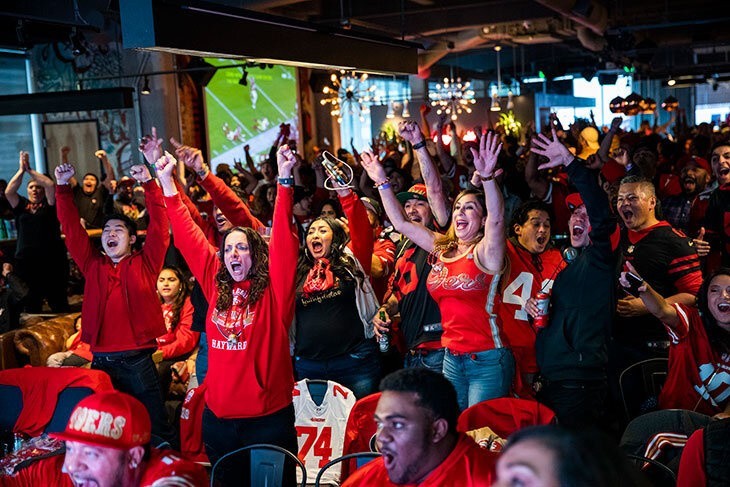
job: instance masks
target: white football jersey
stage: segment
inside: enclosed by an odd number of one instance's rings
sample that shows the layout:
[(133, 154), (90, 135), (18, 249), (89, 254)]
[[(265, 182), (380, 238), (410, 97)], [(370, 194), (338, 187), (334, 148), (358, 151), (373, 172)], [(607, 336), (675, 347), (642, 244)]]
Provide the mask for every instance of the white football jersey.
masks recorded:
[[(303, 379), (295, 384), (293, 392), (293, 402), (295, 410), (295, 422), (298, 438), (298, 457), (304, 463), (307, 470), (307, 481), (313, 483), (320, 469), (328, 462), (342, 455), (347, 419), (356, 399), (352, 391), (345, 387), (333, 381), (327, 381), (327, 389), (320, 405), (315, 404), (307, 385), (307, 380)], [(336, 465), (326, 471), (322, 478), (321, 482), (338, 484), (342, 465)]]

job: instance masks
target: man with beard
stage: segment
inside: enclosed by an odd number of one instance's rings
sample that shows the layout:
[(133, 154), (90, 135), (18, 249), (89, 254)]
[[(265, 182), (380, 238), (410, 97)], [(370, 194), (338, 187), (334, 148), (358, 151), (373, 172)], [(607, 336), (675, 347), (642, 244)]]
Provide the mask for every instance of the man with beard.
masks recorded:
[[(104, 150), (99, 150), (94, 153), (104, 168), (105, 174), (105, 178), (100, 182), (98, 177), (93, 173), (86, 173), (82, 179), (81, 184), (74, 178), (71, 182), (73, 188), (74, 198), (74, 202), (79, 211), (79, 215), (83, 221), (82, 225), (88, 229), (99, 229), (102, 227), (107, 199), (110, 197), (111, 181), (114, 180), (114, 171), (109, 161), (107, 154)], [(68, 163), (68, 155), (69, 151), (62, 151), (62, 163)]]
[[(571, 245), (578, 255), (556, 278), (553, 286), (548, 325), (538, 333), (535, 344), (538, 367), (540, 371), (538, 398), (555, 412), (561, 424), (568, 427), (580, 427), (605, 424), (606, 400), (608, 395), (607, 368), (612, 317), (616, 301), (614, 284), (618, 274), (619, 244), (619, 227), (612, 217), (607, 196), (598, 184), (596, 171), (588, 169), (582, 160), (573, 156), (557, 138), (553, 129), (552, 141), (542, 134), (533, 139), (532, 150), (550, 159), (541, 169), (563, 165), (579, 193), (569, 194), (565, 201), (571, 213), (569, 224)], [(528, 301), (526, 309), (534, 318), (539, 314), (534, 296)]]
[[(440, 343), (441, 335), (441, 317), (439, 308), (427, 290), (426, 281), (431, 269), (428, 259), (428, 253), (405, 238), (399, 243), (396, 254), (395, 271), (389, 285), (385, 300), (380, 309), (384, 314), (379, 313), (372, 317), (376, 335), (387, 332), (391, 322), (390, 317), (400, 313), (400, 328), (405, 339), (407, 350), (404, 362), (404, 367), (425, 367), (441, 374), (442, 369), (444, 350)], [(419, 223), (429, 228), (433, 228), (433, 217), (427, 198), (426, 186), (422, 184), (415, 184), (408, 191), (397, 194), (397, 198), (404, 206), (405, 213), (411, 222)]]
[(688, 235), (698, 235), (707, 207), (711, 191), (705, 190), (710, 181), (710, 165), (702, 159), (692, 157), (682, 169), (680, 174), (681, 194), (666, 197), (662, 202), (662, 211), (667, 221), (675, 228)]
[(375, 421), (377, 425), (377, 446), (382, 456), (361, 468), (348, 478), (343, 487), (366, 486), (381, 486), (386, 487), (407, 484), (411, 486), (426, 487), (468, 486), (475, 487), (488, 486), (492, 484), (496, 455), (488, 450), (482, 449), (469, 437), (456, 431), (459, 409), (454, 388), (442, 375), (423, 368), (411, 368), (397, 371), (385, 377), (380, 386), (382, 393), (375, 411)]
[[(730, 141), (726, 140), (715, 145), (712, 150), (711, 162), (713, 172), (717, 181), (717, 188), (712, 191), (708, 204), (705, 220), (705, 225), (708, 235), (707, 239), (714, 250), (720, 250), (722, 266), (730, 266)], [(701, 234), (699, 240), (705, 235)]]
[(41, 486), (80, 487), (84, 486), (105, 487), (198, 486), (208, 484), (208, 476), (203, 466), (180, 458), (178, 454), (168, 450), (159, 450), (150, 446), (151, 430), (149, 416), (143, 404), (131, 396), (117, 391), (94, 393), (80, 401), (72, 412), (65, 430), (51, 435), (65, 443), (65, 452), (41, 459), (23, 467), (13, 476), (0, 476), (0, 487)]

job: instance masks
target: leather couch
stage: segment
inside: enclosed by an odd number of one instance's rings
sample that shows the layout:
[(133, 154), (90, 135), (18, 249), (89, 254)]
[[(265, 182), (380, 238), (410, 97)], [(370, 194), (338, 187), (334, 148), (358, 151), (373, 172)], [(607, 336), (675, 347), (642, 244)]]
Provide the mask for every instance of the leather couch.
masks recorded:
[(21, 327), (0, 335), (0, 370), (28, 365), (37, 366), (45, 366), (48, 357), (52, 354), (64, 350), (66, 339), (75, 332), (74, 321), (80, 312), (46, 318), (40, 318), (36, 316), (21, 322)]

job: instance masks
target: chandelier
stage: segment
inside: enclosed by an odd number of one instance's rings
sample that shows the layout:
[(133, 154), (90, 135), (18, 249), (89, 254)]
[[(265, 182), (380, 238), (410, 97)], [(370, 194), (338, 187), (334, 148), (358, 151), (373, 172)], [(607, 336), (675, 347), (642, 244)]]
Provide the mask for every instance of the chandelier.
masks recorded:
[(376, 86), (367, 82), (368, 76), (365, 72), (358, 77), (354, 71), (349, 73), (342, 70), (339, 77), (336, 73), (330, 75), (331, 86), (325, 86), (322, 91), (325, 96), (320, 102), (322, 106), (331, 105), (331, 116), (336, 117), (338, 123), (342, 123), (342, 116), (346, 113), (359, 116), (360, 122), (364, 121), (364, 114), (369, 113), (371, 103), (379, 101), (375, 94)]
[(439, 115), (443, 113), (450, 116), (451, 120), (456, 120), (458, 116), (464, 112), (471, 113), (472, 110), (470, 105), (476, 103), (475, 97), (475, 93), (470, 87), (470, 82), (468, 81), (462, 83), (461, 78), (454, 79), (444, 78), (443, 84), (436, 84), (436, 91), (428, 93), (433, 107), (437, 107), (436, 113)]

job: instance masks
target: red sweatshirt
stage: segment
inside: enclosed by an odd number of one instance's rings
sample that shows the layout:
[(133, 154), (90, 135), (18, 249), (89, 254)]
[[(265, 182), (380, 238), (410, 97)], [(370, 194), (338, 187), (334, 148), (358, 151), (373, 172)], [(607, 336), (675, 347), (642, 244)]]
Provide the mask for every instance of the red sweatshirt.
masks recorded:
[(158, 349), (162, 351), (164, 360), (175, 358), (192, 352), (198, 342), (200, 334), (191, 330), (194, 309), (189, 297), (185, 300), (177, 323), (172, 323), (172, 306), (163, 304), (162, 306), (165, 323), (168, 332), (164, 335), (157, 338)]
[(167, 208), (174, 234), (186, 236), (176, 240), (176, 244), (202, 287), (205, 297), (210, 304), (206, 321), (206, 336), (209, 348), (209, 367), (206, 379), (206, 404), (218, 418), (244, 418), (268, 415), (292, 404), (293, 374), (289, 348), (289, 329), (293, 319), (296, 263), (298, 254), (298, 241), (292, 221), (293, 189), (279, 185), (269, 252), (269, 285), (256, 303), (249, 308), (242, 305), (250, 283), (246, 280), (233, 286), (234, 300), (231, 308), (219, 312), (215, 307), (217, 300), (216, 275), (221, 265), (217, 249), (208, 243), (202, 231), (196, 226), (178, 195), (166, 198)]
[[(108, 256), (96, 249), (81, 224), (78, 210), (73, 201), (73, 193), (70, 185), (56, 186), (57, 214), (66, 238), (65, 242), (69, 252), (85, 277), (84, 298), (82, 309), (82, 341), (89, 343), (92, 352), (102, 351), (107, 352), (153, 347), (155, 338), (166, 333), (160, 304), (156, 292), (157, 277), (162, 268), (169, 241), (168, 221), (164, 208), (161, 191), (153, 178), (144, 184), (146, 202), (150, 220), (144, 245), (142, 250), (133, 252), (115, 265)], [(103, 327), (106, 331), (105, 336), (114, 335), (114, 343), (99, 343)], [(109, 306), (118, 311), (113, 315), (105, 312)], [(117, 296), (120, 301), (109, 302), (112, 296)], [(110, 287), (110, 283), (121, 288), (116, 290)]]

